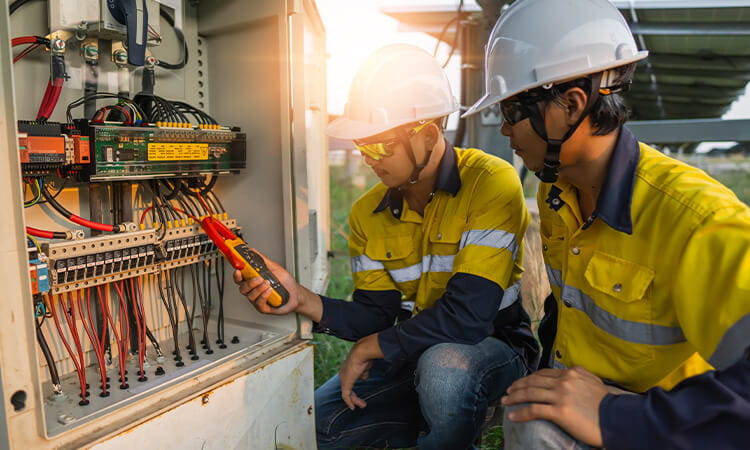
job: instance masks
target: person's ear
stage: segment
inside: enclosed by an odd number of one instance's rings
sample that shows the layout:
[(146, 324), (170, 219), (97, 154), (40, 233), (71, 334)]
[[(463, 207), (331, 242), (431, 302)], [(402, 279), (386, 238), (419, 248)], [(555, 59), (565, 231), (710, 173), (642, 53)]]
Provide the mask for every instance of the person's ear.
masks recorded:
[(565, 111), (566, 122), (568, 126), (573, 126), (579, 119), (585, 108), (588, 101), (588, 95), (579, 87), (574, 87), (569, 89), (562, 94), (563, 100), (566, 106)]
[(423, 129), (425, 146), (426, 149), (433, 149), (440, 139), (441, 133), (440, 129), (437, 124), (433, 122)]

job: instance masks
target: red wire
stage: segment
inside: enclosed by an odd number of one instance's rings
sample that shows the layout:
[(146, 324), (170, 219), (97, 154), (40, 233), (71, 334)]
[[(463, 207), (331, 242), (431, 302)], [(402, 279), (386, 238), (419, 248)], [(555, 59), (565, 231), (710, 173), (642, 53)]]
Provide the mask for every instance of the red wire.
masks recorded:
[(88, 220), (74, 214), (67, 218), (73, 222), (91, 229), (103, 231), (108, 231), (110, 232), (114, 230), (113, 225), (99, 223)]
[(33, 236), (51, 239), (53, 238), (53, 232), (39, 229), (27, 226), (26, 229), (26, 233), (27, 233)]
[(14, 47), (19, 45), (28, 44), (34, 44), (38, 42), (38, 38), (35, 36), (22, 36), (24, 37), (19, 37), (11, 39), (12, 47)]
[[(103, 304), (107, 320), (109, 323), (118, 348), (118, 359), (119, 357), (121, 387), (126, 384), (125, 377), (126, 363), (125, 356), (127, 352), (127, 348), (124, 347), (123, 342), (117, 330), (109, 307), (110, 301), (110, 296), (109, 289), (102, 289), (106, 296), (106, 300)], [(99, 285), (98, 288), (103, 288), (104, 286)], [(116, 282), (111, 284), (116, 286)]]
[[(57, 309), (55, 305), (57, 296), (53, 295), (49, 303), (50, 303), (52, 315), (59, 335), (75, 366), (79, 381), (82, 399), (85, 400), (87, 396), (87, 392), (85, 376), (79, 363), (75, 357), (73, 351), (68, 342), (63, 331), (59, 317), (57, 313)], [(59, 298), (62, 305), (64, 306), (62, 295), (60, 295)], [(64, 310), (62, 314), (67, 314)]]
[(43, 101), (38, 114), (37, 120), (51, 117), (60, 96), (64, 79), (62, 78), (56, 78), (48, 83), (48, 88), (51, 92), (48, 98), (45, 94), (46, 103)]
[(29, 54), (41, 45), (42, 44), (32, 44), (22, 51), (13, 59), (13, 63), (15, 63), (21, 59)]
[(128, 123), (132, 124), (133, 122), (131, 115), (125, 108), (119, 105), (114, 105), (111, 107), (116, 108), (122, 112), (125, 116), (127, 120), (126, 119), (126, 123)]
[[(85, 368), (85, 362), (82, 345), (75, 318), (75, 302), (73, 298), (72, 293), (68, 292), (67, 295), (68, 297), (69, 311), (64, 311), (64, 316), (74, 341), (74, 343), (78, 352), (80, 362), (80, 366), (82, 369), (83, 386), (87, 386)], [(85, 401), (88, 394), (87, 392), (83, 399)]]
[(118, 345), (121, 370), (121, 383), (126, 383), (124, 376), (124, 368), (126, 365), (127, 351), (127, 346), (130, 340), (129, 323), (127, 312), (127, 305), (124, 298), (122, 281), (113, 283), (119, 298), (119, 312), (118, 310), (119, 318), (120, 332), (119, 337), (121, 342)]
[(139, 300), (136, 294), (133, 277), (128, 280), (133, 306), (133, 309), (136, 326), (138, 346), (138, 361), (140, 370), (139, 377), (145, 376), (144, 368), (145, 346), (145, 323), (142, 323), (142, 312)]
[(52, 91), (52, 80), (49, 80), (43, 98), (40, 104), (37, 116), (37, 120), (42, 117), (47, 108), (50, 98)]
[(104, 349), (106, 341), (107, 335), (108, 324), (107, 323), (106, 316), (103, 315), (105, 310), (104, 303), (105, 299), (102, 290), (103, 285), (97, 285), (97, 298), (100, 309), (105, 320), (103, 320), (102, 328), (100, 336), (100, 346)]
[(88, 314), (84, 316), (84, 309), (81, 300), (80, 291), (77, 291), (77, 300), (79, 304), (79, 315), (83, 325), (83, 327), (91, 342), (96, 355), (97, 360), (102, 383), (101, 388), (103, 392), (107, 392), (106, 371), (106, 365), (104, 359), (104, 355), (103, 348), (100, 344), (92, 317), (90, 295), (90, 288), (87, 288), (85, 298)]
[(196, 192), (197, 197), (204, 208), (207, 211), (208, 215), (212, 215), (211, 209), (208, 206), (204, 200), (200, 192)]

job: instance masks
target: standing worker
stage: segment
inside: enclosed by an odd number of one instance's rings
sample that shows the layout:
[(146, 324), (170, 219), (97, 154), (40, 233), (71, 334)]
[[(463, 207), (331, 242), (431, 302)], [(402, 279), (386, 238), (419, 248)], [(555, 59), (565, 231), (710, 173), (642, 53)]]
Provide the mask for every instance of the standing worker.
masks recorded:
[(629, 86), (636, 61), (646, 58), (648, 52), (639, 52), (625, 20), (608, 0), (521, 0), (511, 5), (492, 29), (485, 57), (486, 95), (466, 113), (470, 115), (498, 102), (504, 119), (501, 130), (529, 170), (534, 171), (541, 180), (538, 197), (544, 258), (552, 290), (539, 332), (543, 347), (542, 370), (515, 382), (501, 402), (509, 407), (504, 429), (506, 448), (572, 448), (605, 447), (609, 450), (643, 448), (739, 448), (747, 445), (750, 417), (750, 210), (733, 193), (700, 170), (668, 157), (637, 140), (624, 125), (628, 113), (618, 94)]
[(410, 45), (391, 45), (374, 52), (360, 67), (352, 84), (344, 116), (328, 125), (327, 135), (354, 141), (369, 166), (382, 181), (355, 202), (349, 218), (349, 248), (355, 289), (352, 302), (322, 297), (297, 284), (285, 270), (268, 260), (269, 266), (291, 295), (288, 304), (276, 310), (266, 304), (270, 286), (259, 278), (242, 281), (238, 273), (234, 274), (241, 290), (260, 312), (271, 314), (300, 313), (315, 321), (315, 330), (356, 342), (338, 374), (318, 389), (315, 395), (318, 448), (323, 449), (361, 447), (411, 447), (417, 445), (422, 449), (468, 449), (477, 437), (489, 404), (497, 400), (512, 382), (525, 374), (537, 359), (537, 347), (519, 297), (523, 247), (522, 239), (529, 220), (519, 179), (512, 165), (479, 150), (453, 148), (442, 135), (446, 117), (459, 109), (441, 66), (426, 52)]

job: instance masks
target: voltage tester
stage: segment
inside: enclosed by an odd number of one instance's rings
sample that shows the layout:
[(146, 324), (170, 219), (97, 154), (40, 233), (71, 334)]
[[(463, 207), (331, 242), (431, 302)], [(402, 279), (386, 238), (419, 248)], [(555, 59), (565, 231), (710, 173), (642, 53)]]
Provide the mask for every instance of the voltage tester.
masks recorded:
[(220, 221), (210, 216), (205, 216), (200, 222), (207, 235), (236, 270), (240, 270), (244, 279), (260, 277), (270, 282), (272, 291), (267, 301), (270, 305), (277, 308), (286, 304), (289, 298), (289, 293), (268, 268), (263, 259), (259, 254), (251, 250), (245, 242), (229, 229)]

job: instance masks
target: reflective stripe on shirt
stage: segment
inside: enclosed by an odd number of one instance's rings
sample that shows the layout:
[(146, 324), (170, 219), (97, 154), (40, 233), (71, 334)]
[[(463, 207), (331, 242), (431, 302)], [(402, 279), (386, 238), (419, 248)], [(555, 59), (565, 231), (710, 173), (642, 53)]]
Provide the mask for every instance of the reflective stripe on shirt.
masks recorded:
[(547, 271), (551, 284), (561, 288), (561, 295), (563, 303), (567, 306), (575, 308), (584, 312), (596, 326), (608, 333), (621, 339), (632, 343), (650, 345), (668, 345), (682, 342), (686, 340), (681, 327), (672, 327), (626, 320), (618, 317), (599, 307), (591, 297), (575, 287), (563, 284), (561, 271), (546, 265)]
[(423, 273), (434, 272), (452, 272), (455, 255), (424, 255), (421, 262), (404, 268), (394, 269), (388, 271), (394, 281), (398, 283), (413, 281), (420, 279)]
[(521, 281), (519, 281), (510, 286), (503, 291), (503, 297), (499, 306), (498, 310), (502, 310), (514, 304), (518, 300), (521, 288)]
[(459, 246), (459, 250), (469, 245), (476, 245), (509, 250), (515, 259), (518, 250), (518, 246), (515, 235), (506, 231), (493, 229), (486, 230), (470, 230), (463, 232)]
[(378, 261), (373, 260), (366, 255), (363, 254), (358, 256), (351, 258), (351, 269), (353, 273), (372, 270), (381, 270), (385, 268), (382, 263)]

